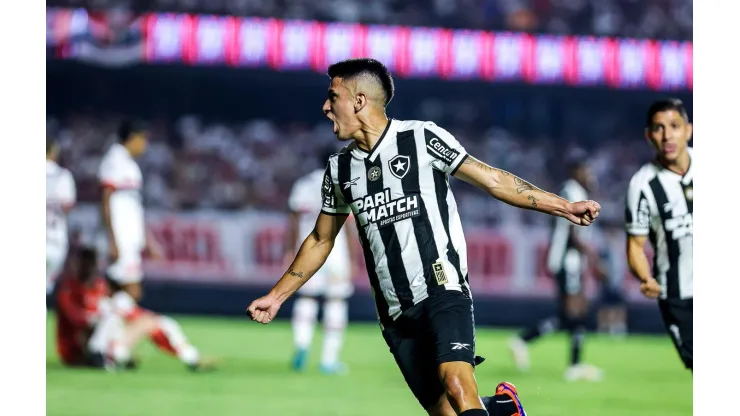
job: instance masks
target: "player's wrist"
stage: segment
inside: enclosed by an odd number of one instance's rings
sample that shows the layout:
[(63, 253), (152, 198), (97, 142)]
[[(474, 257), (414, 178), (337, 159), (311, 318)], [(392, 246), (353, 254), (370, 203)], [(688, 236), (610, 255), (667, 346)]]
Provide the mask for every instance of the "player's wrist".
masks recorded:
[(279, 290), (273, 289), (268, 293), (267, 297), (271, 298), (274, 302), (276, 302), (279, 306), (283, 304), (290, 296), (290, 294)]

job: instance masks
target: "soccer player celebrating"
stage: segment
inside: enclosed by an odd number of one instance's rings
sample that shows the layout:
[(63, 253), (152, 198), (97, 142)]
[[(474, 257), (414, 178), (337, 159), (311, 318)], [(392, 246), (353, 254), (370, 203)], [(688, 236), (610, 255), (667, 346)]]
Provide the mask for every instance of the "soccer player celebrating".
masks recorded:
[[(647, 298), (658, 298), (658, 303), (665, 326), (686, 368), (693, 371), (693, 186), (692, 149), (687, 146), (692, 137), (693, 128), (682, 102), (676, 98), (653, 103), (647, 113), (645, 134), (655, 151), (655, 159), (641, 168), (631, 179), (626, 200), (627, 257), (630, 269), (641, 282), (641, 291)], [(653, 270), (651, 270), (644, 248), (648, 239), (654, 251)]]
[(47, 295), (53, 291), (56, 278), (63, 269), (69, 247), (67, 221), (67, 214), (72, 208), (76, 201), (76, 189), (74, 179), (70, 171), (59, 166), (57, 162), (59, 153), (58, 143), (53, 138), (47, 138), (46, 143), (46, 278)]
[[(301, 371), (305, 368), (308, 351), (313, 337), (319, 306), (318, 297), (323, 297), (323, 345), (320, 363), (320, 370), (326, 374), (346, 373), (346, 365), (339, 360), (348, 314), (347, 299), (353, 294), (352, 273), (352, 263), (349, 228), (345, 228), (345, 232), (339, 234), (332, 251), (324, 264), (297, 293), (298, 299), (294, 302), (292, 322), (294, 341), (296, 349), (292, 365), (294, 370)], [(321, 186), (324, 170), (318, 169), (295, 181), (289, 200), (289, 206), (291, 213), (286, 254), (291, 262), (295, 256), (297, 247), (313, 229), (316, 217), (320, 213), (322, 206), (321, 196), (317, 191)], [(334, 152), (328, 150), (319, 156), (323, 164)]]
[(512, 205), (563, 217), (578, 225), (590, 225), (598, 215), (601, 206), (592, 201), (571, 202), (541, 190), (512, 174), (489, 166), (468, 155), (463, 147), (450, 133), (431, 122), (394, 120), (386, 117), (385, 108), (394, 95), (393, 80), (386, 67), (374, 59), (351, 59), (331, 65), (328, 71), (331, 81), (322, 110), (332, 122), (337, 139), (352, 142), (328, 161), (321, 188), (323, 205), (313, 230), (306, 238), (287, 271), (268, 294), (252, 302), (247, 309), (253, 320), (266, 324), (274, 319), (283, 302), (294, 293), (319, 269), (331, 252), (335, 239), (349, 214), (353, 213), (362, 247), (382, 333), (407, 383), (421, 405), (431, 415), (526, 415), (513, 384), (499, 383), (494, 397), (480, 398), (473, 367), (482, 361), (475, 354), (475, 337), (472, 296), (468, 279), (467, 254), (461, 221), (448, 181), (450, 174), (481, 188), (493, 197)]

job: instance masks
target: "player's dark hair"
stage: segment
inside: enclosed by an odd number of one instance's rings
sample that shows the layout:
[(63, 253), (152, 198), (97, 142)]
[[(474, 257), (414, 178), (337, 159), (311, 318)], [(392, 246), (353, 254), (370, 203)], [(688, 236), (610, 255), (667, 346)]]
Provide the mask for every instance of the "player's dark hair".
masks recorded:
[(683, 119), (687, 122), (689, 122), (688, 114), (682, 101), (676, 98), (670, 98), (663, 100), (655, 101), (649, 108), (646, 116), (645, 127), (650, 127), (654, 116), (658, 113), (668, 111), (675, 111), (680, 114)]
[(95, 249), (91, 247), (81, 247), (78, 252), (78, 277), (82, 282), (87, 281), (97, 273), (97, 253)]
[(361, 75), (369, 75), (373, 77), (381, 84), (384, 94), (384, 107), (392, 100), (394, 93), (394, 81), (387, 67), (377, 60), (370, 58), (352, 58), (332, 64), (328, 69), (328, 75), (332, 78), (336, 77), (347, 78), (352, 78)]
[(47, 135), (46, 142), (46, 154), (49, 155), (52, 151), (58, 147), (58, 143), (57, 140), (52, 137), (48, 136)]
[(118, 140), (121, 144), (125, 144), (134, 134), (143, 132), (146, 130), (145, 126), (141, 122), (134, 120), (125, 120), (121, 122), (118, 128), (117, 135)]
[(565, 159), (565, 163), (567, 168), (570, 173), (574, 173), (577, 169), (588, 166), (588, 153), (584, 150), (579, 148), (572, 151), (567, 155)]

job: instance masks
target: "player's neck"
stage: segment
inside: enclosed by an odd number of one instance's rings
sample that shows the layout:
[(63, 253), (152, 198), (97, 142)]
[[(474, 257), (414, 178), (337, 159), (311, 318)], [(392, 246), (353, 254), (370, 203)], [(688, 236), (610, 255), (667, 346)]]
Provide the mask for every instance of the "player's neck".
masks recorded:
[(387, 126), (390, 121), (385, 114), (378, 114), (380, 115), (370, 116), (368, 120), (364, 122), (362, 127), (359, 132), (358, 137), (354, 139), (359, 148), (367, 152), (371, 151), (380, 139)]
[(688, 151), (684, 151), (682, 155), (678, 157), (675, 161), (671, 162), (665, 160), (661, 158), (658, 158), (658, 162), (665, 168), (679, 175), (683, 176), (688, 172), (691, 162), (690, 156)]

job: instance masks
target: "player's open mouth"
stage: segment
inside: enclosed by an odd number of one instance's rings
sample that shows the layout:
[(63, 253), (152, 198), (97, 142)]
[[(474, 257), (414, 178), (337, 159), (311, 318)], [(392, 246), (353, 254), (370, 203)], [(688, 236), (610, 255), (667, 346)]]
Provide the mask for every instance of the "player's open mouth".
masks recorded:
[(338, 125), (337, 123), (333, 121), (333, 133), (336, 134), (338, 133)]

